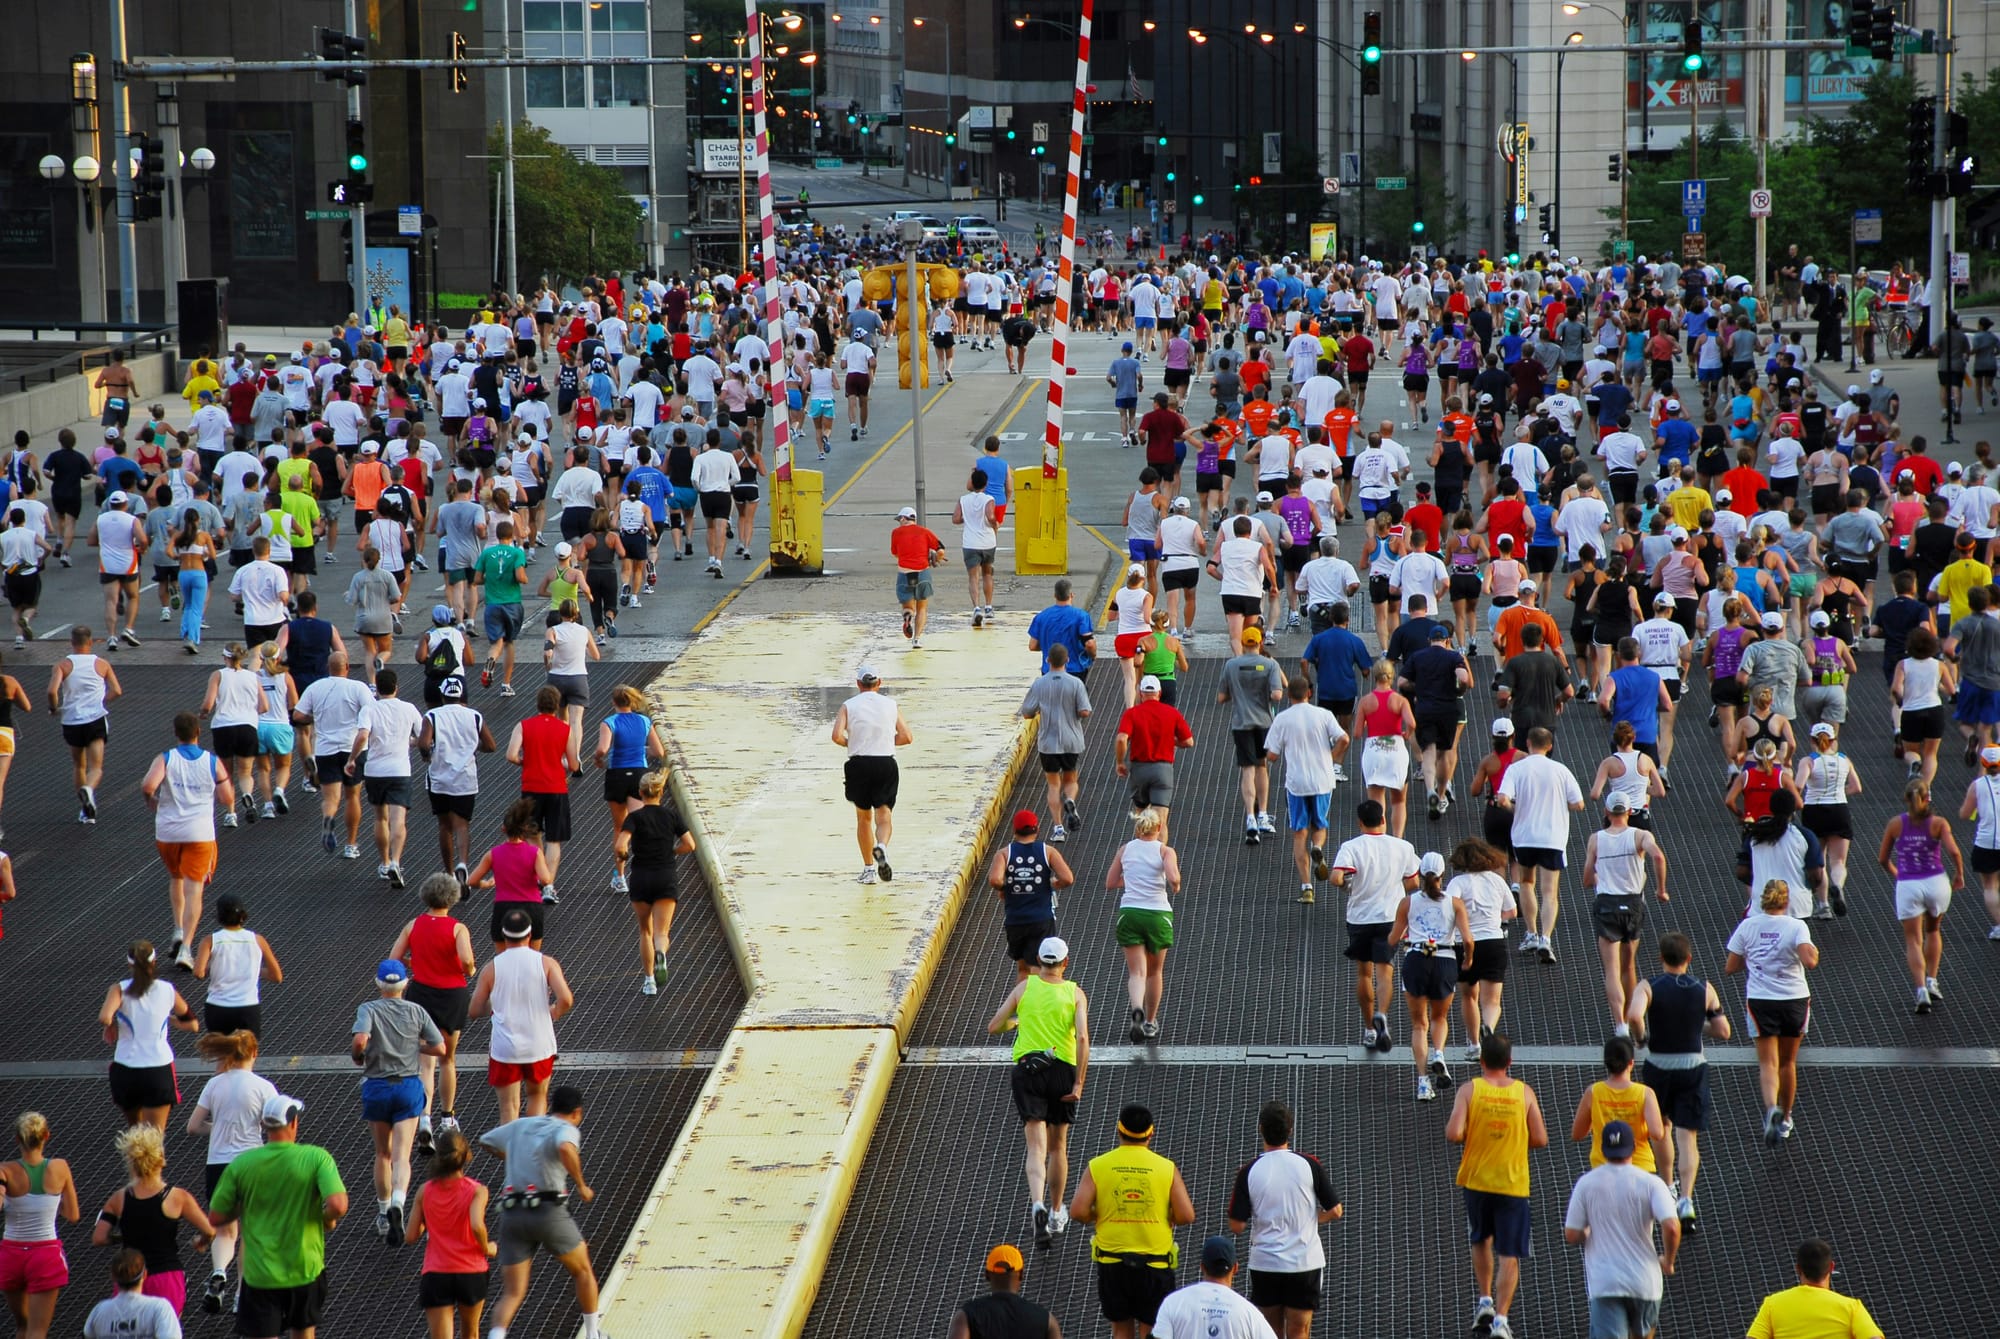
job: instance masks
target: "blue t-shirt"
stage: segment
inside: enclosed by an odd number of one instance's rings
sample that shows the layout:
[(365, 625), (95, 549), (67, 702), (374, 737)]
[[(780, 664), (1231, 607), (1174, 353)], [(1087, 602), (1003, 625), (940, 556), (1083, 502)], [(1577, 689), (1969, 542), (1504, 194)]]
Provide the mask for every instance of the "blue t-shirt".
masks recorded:
[(98, 474), (109, 490), (137, 490), (140, 486), (144, 474), (133, 460), (123, 456), (113, 456), (107, 458), (98, 468)]
[(1661, 677), (1653, 670), (1642, 665), (1622, 666), (1610, 675), (1615, 688), (1613, 714), (1613, 723), (1628, 722), (1633, 726), (1637, 742), (1641, 744), (1656, 744), (1659, 736), (1659, 709), (1658, 700)]
[(1684, 419), (1668, 419), (1663, 421), (1655, 431), (1654, 438), (1659, 462), (1664, 463), (1675, 458), (1685, 464), (1691, 461), (1693, 451), (1699, 440), (1699, 433), (1695, 425)]
[(1884, 643), (1884, 663), (1892, 667), (1904, 657), (1909, 633), (1919, 626), (1931, 622), (1931, 612), (1928, 606), (1916, 599), (1899, 596), (1885, 604), (1875, 615), (1874, 623), (1882, 632)]
[(1683, 333), (1690, 343), (1708, 331), (1709, 318), (1705, 308), (1688, 311), (1683, 322)]
[(640, 498), (647, 506), (656, 524), (664, 524), (668, 519), (668, 502), (671, 486), (667, 476), (653, 465), (646, 465), (634, 470), (627, 476), (628, 484), (634, 483), (638, 485)]
[(1085, 638), (1094, 632), (1091, 616), (1085, 611), (1073, 605), (1052, 605), (1037, 614), (1029, 626), (1028, 634), (1042, 649), (1041, 673), (1047, 674), (1050, 668), (1047, 657), (1048, 647), (1058, 644), (1064, 645), (1069, 652), (1068, 669), (1071, 673), (1079, 675), (1088, 670), (1094, 658), (1085, 650)]
[(1609, 428), (1616, 425), (1620, 417), (1629, 411), (1633, 402), (1633, 395), (1629, 388), (1621, 383), (1614, 382), (1601, 384), (1592, 391), (1598, 403), (1597, 420), (1601, 427)]
[(1107, 372), (1113, 380), (1115, 398), (1119, 400), (1136, 400), (1139, 393), (1140, 365), (1137, 359), (1128, 354), (1113, 360)]
[(1550, 503), (1540, 499), (1528, 507), (1534, 523), (1534, 529), (1529, 541), (1530, 547), (1554, 547), (1560, 545), (1560, 539), (1554, 528), (1554, 521), (1558, 510)]
[(982, 453), (975, 459), (974, 469), (982, 471), (986, 474), (985, 492), (999, 507), (1007, 503), (1006, 480), (1010, 472), (1009, 464), (1000, 456)]
[(1525, 340), (1523, 335), (1517, 332), (1511, 332), (1502, 336), (1499, 342), (1502, 364), (1510, 367), (1519, 361)]
[(1348, 629), (1336, 626), (1321, 631), (1310, 640), (1302, 652), (1302, 658), (1314, 667), (1317, 700), (1322, 703), (1333, 701), (1351, 701), (1359, 697), (1359, 686), (1371, 668), (1372, 660), (1365, 641)]
[(609, 769), (643, 769), (647, 764), (646, 752), (652, 726), (651, 720), (641, 711), (614, 713), (605, 721), (611, 732), (611, 742), (604, 765)]

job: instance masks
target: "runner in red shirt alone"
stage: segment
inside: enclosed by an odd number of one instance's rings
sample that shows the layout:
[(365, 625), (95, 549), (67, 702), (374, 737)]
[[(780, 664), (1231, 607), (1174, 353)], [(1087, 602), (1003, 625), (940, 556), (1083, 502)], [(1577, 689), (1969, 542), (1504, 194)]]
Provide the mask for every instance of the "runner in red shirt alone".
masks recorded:
[(1738, 465), (1727, 471), (1721, 478), (1721, 486), (1731, 493), (1729, 508), (1749, 520), (1762, 510), (1758, 500), (1759, 493), (1769, 488), (1768, 479), (1750, 463), (1754, 458), (1754, 449), (1745, 447), (1737, 450)]
[(1139, 701), (1125, 710), (1119, 722), (1115, 743), (1116, 772), (1128, 781), (1134, 810), (1154, 809), (1160, 819), (1160, 841), (1167, 841), (1169, 811), (1174, 798), (1174, 761), (1176, 750), (1193, 747), (1191, 727), (1177, 708), (1160, 701), (1161, 681), (1151, 674), (1143, 676), (1138, 684)]
[(568, 785), (570, 776), (582, 774), (570, 724), (563, 716), (563, 690), (551, 684), (542, 686), (536, 697), (537, 714), (521, 721), (514, 730), (506, 751), (507, 760), (521, 767), (521, 797), (534, 800), (541, 842), (550, 880), (542, 889), (542, 901), (552, 906), (559, 901), (553, 882), (559, 867), (562, 845), (572, 835)]

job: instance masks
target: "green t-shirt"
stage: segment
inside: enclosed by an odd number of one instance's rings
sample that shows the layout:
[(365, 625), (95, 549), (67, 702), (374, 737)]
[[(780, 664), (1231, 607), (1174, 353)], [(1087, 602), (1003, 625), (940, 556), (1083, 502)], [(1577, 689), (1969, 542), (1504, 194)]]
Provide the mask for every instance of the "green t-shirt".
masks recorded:
[(260, 1289), (296, 1288), (312, 1283), (325, 1269), (323, 1201), (326, 1197), (346, 1191), (333, 1158), (324, 1148), (292, 1142), (271, 1142), (240, 1154), (224, 1171), (210, 1202), (211, 1211), (241, 1218), (243, 1282)]
[(526, 562), (526, 552), (514, 544), (500, 544), (484, 550), (474, 566), (484, 584), (486, 604), (522, 604), (522, 578)]

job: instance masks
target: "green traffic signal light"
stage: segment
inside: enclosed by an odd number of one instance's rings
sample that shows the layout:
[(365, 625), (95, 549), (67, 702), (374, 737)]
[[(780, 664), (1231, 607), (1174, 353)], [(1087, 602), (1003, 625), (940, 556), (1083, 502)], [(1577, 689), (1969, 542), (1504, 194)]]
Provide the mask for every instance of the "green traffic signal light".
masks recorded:
[(949, 132), (945, 136), (945, 142), (947, 146), (955, 146), (957, 142), (957, 137), (955, 133)]
[(855, 115), (849, 114), (846, 119), (847, 123), (852, 126), (857, 124), (858, 119)]
[(1007, 131), (1006, 136), (1007, 140), (1014, 141), (1017, 137), (1017, 132), (1011, 128)]
[(365, 154), (357, 153), (351, 153), (347, 159), (349, 171), (356, 174), (365, 174), (369, 168), (368, 160)]
[(1705, 57), (1700, 53), (1689, 53), (1683, 57), (1683, 69), (1690, 73), (1699, 73), (1705, 65)]
[(1511, 252), (1506, 255), (1505, 260), (1508, 265), (1512, 266), (1519, 265), (1521, 258), (1519, 252)]
[(1201, 193), (1197, 192), (1192, 197), (1192, 204), (1197, 207), (1202, 206), (1205, 202), (1205, 196)]
[(1168, 143), (1168, 137), (1164, 135), (1159, 135), (1156, 140), (1157, 147), (1166, 147)]
[(1177, 179), (1177, 173), (1170, 169), (1165, 175), (1165, 179), (1169, 184), (1174, 183)]
[(1419, 219), (1412, 222), (1411, 229), (1413, 234), (1421, 235), (1425, 230), (1426, 225), (1423, 220)]
[(1363, 48), (1361, 55), (1363, 61), (1370, 63), (1378, 63), (1382, 57), (1382, 49), (1378, 46), (1371, 45)]

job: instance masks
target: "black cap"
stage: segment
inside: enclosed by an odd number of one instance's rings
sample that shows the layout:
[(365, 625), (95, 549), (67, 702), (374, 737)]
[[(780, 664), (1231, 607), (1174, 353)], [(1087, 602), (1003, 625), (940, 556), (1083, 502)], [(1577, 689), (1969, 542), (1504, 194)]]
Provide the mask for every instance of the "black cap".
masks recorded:
[(1635, 1150), (1635, 1135), (1632, 1126), (1621, 1120), (1614, 1120), (1607, 1123), (1601, 1135), (1601, 1151), (1606, 1160), (1622, 1160), (1630, 1158)]
[(1201, 1258), (1202, 1267), (1206, 1272), (1222, 1274), (1236, 1267), (1238, 1259), (1236, 1244), (1231, 1236), (1216, 1234), (1207, 1238), (1203, 1244)]

